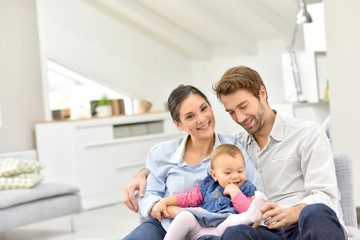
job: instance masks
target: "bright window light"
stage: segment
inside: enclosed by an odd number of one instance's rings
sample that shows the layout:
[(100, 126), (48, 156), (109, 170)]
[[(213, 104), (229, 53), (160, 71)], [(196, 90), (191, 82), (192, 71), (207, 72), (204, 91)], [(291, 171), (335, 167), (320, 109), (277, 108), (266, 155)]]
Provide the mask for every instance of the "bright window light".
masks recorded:
[(91, 107), (90, 102), (93, 101), (100, 100), (105, 94), (108, 99), (124, 99), (125, 114), (133, 114), (133, 99), (82, 75), (68, 68), (53, 61), (49, 60), (47, 62), (47, 69), (49, 92), (49, 101), (50, 111), (59, 110), (70, 109), (70, 113), (71, 119), (91, 118)]

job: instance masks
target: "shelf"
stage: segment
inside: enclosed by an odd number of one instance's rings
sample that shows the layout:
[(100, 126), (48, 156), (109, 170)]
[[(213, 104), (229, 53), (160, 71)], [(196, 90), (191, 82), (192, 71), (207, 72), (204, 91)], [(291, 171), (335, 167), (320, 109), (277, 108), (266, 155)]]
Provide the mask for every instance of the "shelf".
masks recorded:
[(291, 104), (296, 108), (311, 107), (320, 107), (325, 106), (325, 107), (329, 105), (329, 101), (320, 101), (318, 102), (295, 102)]
[(179, 133), (161, 133), (157, 134), (150, 134), (146, 135), (129, 137), (117, 139), (108, 140), (104, 141), (92, 142), (84, 144), (83, 143), (83, 147), (84, 149), (93, 148), (110, 145), (126, 143), (135, 142), (151, 139), (155, 140), (159, 138), (164, 138), (179, 137)]
[(75, 122), (76, 124), (75, 128), (78, 129), (90, 128), (102, 126), (107, 125), (122, 125), (135, 123), (144, 122), (158, 121), (161, 120), (169, 119), (170, 115), (169, 112), (161, 112), (157, 113), (151, 113), (135, 115), (123, 116), (112, 117), (106, 118), (95, 118), (81, 121), (77, 121)]

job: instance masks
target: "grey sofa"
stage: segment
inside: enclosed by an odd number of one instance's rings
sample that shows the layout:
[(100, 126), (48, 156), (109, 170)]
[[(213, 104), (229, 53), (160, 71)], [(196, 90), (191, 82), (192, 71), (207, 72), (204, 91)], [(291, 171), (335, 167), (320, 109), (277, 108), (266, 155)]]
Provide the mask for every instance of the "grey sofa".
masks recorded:
[(81, 199), (78, 194), (79, 190), (78, 188), (67, 184), (41, 183), (34, 187), (29, 189), (20, 189), (0, 190), (0, 231), (9, 229), (40, 221), (47, 220), (53, 218), (79, 213), (81, 210)]
[(346, 226), (348, 230), (349, 239), (354, 240), (360, 239), (360, 232), (358, 229), (357, 224), (356, 207), (355, 203), (354, 184), (353, 172), (352, 163), (350, 156), (346, 154), (334, 154), (334, 160), (338, 185), (340, 192), (340, 204), (342, 209), (343, 217)]
[[(62, 216), (75, 214), (81, 212), (81, 198), (79, 194), (79, 188), (70, 185), (57, 183), (41, 183), (32, 188), (22, 188), (16, 189), (0, 190), (0, 231), (2, 231), (28, 224)], [(0, 158), (12, 157), (17, 158), (23, 158), (31, 160), (36, 160), (36, 150), (27, 150), (29, 151), (24, 151), (5, 153), (0, 153)], [(71, 229), (73, 232), (73, 224), (71, 224)]]

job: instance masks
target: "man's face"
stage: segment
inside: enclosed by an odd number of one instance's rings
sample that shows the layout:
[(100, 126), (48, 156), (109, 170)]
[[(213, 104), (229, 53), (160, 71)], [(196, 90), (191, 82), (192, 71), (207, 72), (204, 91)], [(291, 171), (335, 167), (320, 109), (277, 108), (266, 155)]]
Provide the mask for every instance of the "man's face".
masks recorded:
[(226, 112), (228, 112), (234, 121), (240, 125), (249, 133), (253, 135), (257, 133), (264, 125), (266, 117), (266, 113), (264, 104), (266, 100), (266, 93), (264, 89), (260, 89), (260, 100), (255, 97), (252, 93), (245, 89), (240, 89), (231, 94), (225, 95), (221, 95), (221, 100), (225, 108)]

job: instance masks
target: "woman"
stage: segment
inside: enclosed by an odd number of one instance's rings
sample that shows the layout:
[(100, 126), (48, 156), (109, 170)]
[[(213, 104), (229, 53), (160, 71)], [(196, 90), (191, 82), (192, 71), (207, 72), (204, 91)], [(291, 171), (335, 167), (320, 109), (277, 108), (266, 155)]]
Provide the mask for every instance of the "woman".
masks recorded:
[[(233, 144), (240, 148), (244, 156), (246, 167), (246, 172), (247, 180), (255, 184), (259, 177), (252, 162), (244, 149), (233, 135), (218, 134), (214, 132), (215, 125), (215, 121), (212, 109), (208, 100), (202, 92), (193, 86), (187, 86), (181, 85), (173, 90), (168, 99), (168, 107), (174, 123), (180, 130), (184, 131), (188, 134), (186, 137), (158, 144), (151, 149), (148, 155), (146, 163), (146, 168), (148, 177), (146, 190), (143, 198), (137, 198), (139, 207), (138, 211), (142, 217), (155, 217), (152, 208), (154, 204), (164, 197), (186, 192), (198, 186), (203, 178), (204, 178), (210, 173), (210, 156), (214, 148), (221, 144)], [(135, 239), (147, 239), (152, 240), (163, 239), (171, 222), (169, 218), (162, 219), (161, 223), (155, 218), (151, 218), (144, 222), (129, 234), (124, 240)], [(129, 194), (132, 194), (127, 187), (124, 192), (124, 201), (129, 207)], [(180, 209), (176, 209), (168, 214), (170, 215), (163, 217), (174, 217)]]

